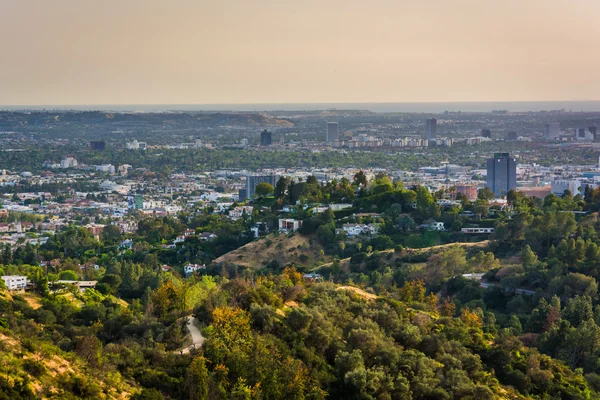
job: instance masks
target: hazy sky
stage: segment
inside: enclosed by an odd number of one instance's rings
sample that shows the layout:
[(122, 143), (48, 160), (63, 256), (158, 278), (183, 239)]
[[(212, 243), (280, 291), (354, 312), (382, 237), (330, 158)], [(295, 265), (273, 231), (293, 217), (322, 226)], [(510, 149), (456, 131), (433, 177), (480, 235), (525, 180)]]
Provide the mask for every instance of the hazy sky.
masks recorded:
[(573, 100), (600, 100), (600, 0), (153, 0), (0, 0), (0, 105), (71, 104), (138, 104), (334, 102)]

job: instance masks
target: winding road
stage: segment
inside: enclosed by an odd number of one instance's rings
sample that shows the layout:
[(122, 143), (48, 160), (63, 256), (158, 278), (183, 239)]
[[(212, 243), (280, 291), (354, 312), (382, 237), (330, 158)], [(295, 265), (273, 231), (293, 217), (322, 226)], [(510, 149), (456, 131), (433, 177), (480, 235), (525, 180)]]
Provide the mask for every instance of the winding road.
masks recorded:
[(192, 340), (192, 344), (186, 347), (181, 350), (181, 354), (187, 354), (193, 349), (197, 349), (201, 347), (205, 339), (202, 335), (200, 330), (195, 323), (196, 319), (192, 316), (188, 316), (186, 326), (191, 336)]

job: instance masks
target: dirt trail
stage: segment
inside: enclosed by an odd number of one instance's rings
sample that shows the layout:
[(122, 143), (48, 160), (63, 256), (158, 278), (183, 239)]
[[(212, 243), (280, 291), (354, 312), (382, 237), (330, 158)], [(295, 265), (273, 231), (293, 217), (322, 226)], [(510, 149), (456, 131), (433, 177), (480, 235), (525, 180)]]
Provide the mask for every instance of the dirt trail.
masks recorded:
[(187, 354), (193, 349), (197, 349), (201, 348), (203, 343), (205, 339), (202, 335), (200, 329), (195, 325), (196, 319), (192, 316), (188, 316), (186, 326), (191, 336), (192, 340), (192, 344), (180, 350), (181, 354)]

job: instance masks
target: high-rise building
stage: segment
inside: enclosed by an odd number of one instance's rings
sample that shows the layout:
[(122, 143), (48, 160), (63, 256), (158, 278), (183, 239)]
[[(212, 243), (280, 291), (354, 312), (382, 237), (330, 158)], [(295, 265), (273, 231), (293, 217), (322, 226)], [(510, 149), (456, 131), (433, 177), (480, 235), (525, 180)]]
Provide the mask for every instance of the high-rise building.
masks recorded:
[(339, 126), (338, 122), (328, 122), (327, 125), (327, 129), (326, 136), (327, 142), (334, 142), (339, 140)]
[(239, 201), (241, 202), (246, 200), (247, 198), (247, 193), (246, 188), (243, 188), (238, 190)]
[(129, 195), (128, 198), (128, 208), (131, 209), (135, 209), (139, 210), (143, 209), (143, 199), (144, 199), (142, 194), (135, 194), (133, 195)]
[(251, 174), (253, 175), (247, 175), (246, 188), (246, 197), (251, 199), (254, 197), (256, 186), (261, 183), (265, 182), (270, 184), (275, 187), (277, 180), (277, 175), (257, 175)]
[(266, 129), (261, 132), (261, 138), (260, 142), (261, 146), (270, 146), (272, 143), (272, 133), (268, 131)]
[(513, 131), (509, 131), (507, 134), (506, 139), (508, 141), (514, 141), (518, 140), (518, 136), (517, 132)]
[(247, 147), (248, 143), (248, 139), (247, 138), (243, 138), (241, 141), (241, 146), (243, 147)]
[(430, 119), (426, 119), (426, 130), (425, 139), (430, 140), (434, 139), (436, 138), (437, 128), (437, 121), (434, 117)]
[(585, 140), (586, 138), (586, 129), (584, 128), (575, 128), (575, 139), (578, 140)]
[(510, 157), (509, 153), (495, 153), (493, 158), (487, 159), (487, 187), (494, 192), (495, 196), (501, 196), (511, 190), (516, 189), (516, 166), (517, 164), (515, 159)]
[(560, 123), (558, 122), (553, 122), (551, 123), (547, 123), (545, 126), (545, 130), (544, 137), (548, 139), (555, 139), (559, 137), (560, 133)]
[(597, 131), (597, 127), (595, 126), (590, 126), (588, 129), (593, 138), (594, 141), (600, 141), (600, 136)]
[(491, 138), (491, 131), (488, 129), (482, 129), (481, 132), (481, 137), (487, 138)]
[(105, 141), (90, 141), (90, 149), (95, 151), (104, 150), (106, 146), (105, 143)]

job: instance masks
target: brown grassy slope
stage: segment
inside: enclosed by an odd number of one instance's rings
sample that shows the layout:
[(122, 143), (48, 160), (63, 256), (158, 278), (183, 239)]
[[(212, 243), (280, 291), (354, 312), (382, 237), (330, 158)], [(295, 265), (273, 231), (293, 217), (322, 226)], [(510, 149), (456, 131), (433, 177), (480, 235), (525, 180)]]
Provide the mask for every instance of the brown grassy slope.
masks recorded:
[(331, 261), (331, 257), (321, 254), (322, 247), (313, 236), (305, 236), (298, 233), (289, 235), (281, 234), (276, 235), (272, 234), (258, 240), (249, 243), (214, 260), (216, 264), (225, 263), (230, 263), (246, 267), (260, 269), (273, 260), (277, 260), (281, 266), (291, 263), (303, 266), (312, 266)]
[[(422, 255), (430, 256), (450, 247), (455, 246), (459, 246), (469, 253), (481, 250), (488, 246), (489, 242), (487, 239), (486, 241), (476, 242), (460, 242), (434, 246), (423, 248), (404, 248), (403, 252), (397, 253), (392, 249), (384, 250), (379, 252), (380, 256), (386, 259), (386, 263), (389, 265), (393, 265), (397, 259), (408, 259), (411, 257)], [(350, 263), (350, 258), (346, 258), (339, 261), (341, 268), (348, 268)], [(329, 261), (318, 266), (321, 267), (330, 266), (333, 262)], [(418, 264), (423, 264), (421, 263), (416, 263), (407, 261), (407, 263)]]
[(130, 398), (132, 394), (132, 389), (121, 377), (119, 373), (113, 373), (109, 382), (98, 378), (82, 360), (76, 358), (71, 354), (66, 357), (52, 344), (45, 342), (24, 345), (20, 338), (5, 330), (0, 333), (0, 374), (7, 379), (6, 386), (13, 387), (20, 382), (27, 382), (26, 384), (39, 399), (54, 398), (75, 398), (72, 393), (82, 391), (84, 398), (111, 399), (118, 400)]

